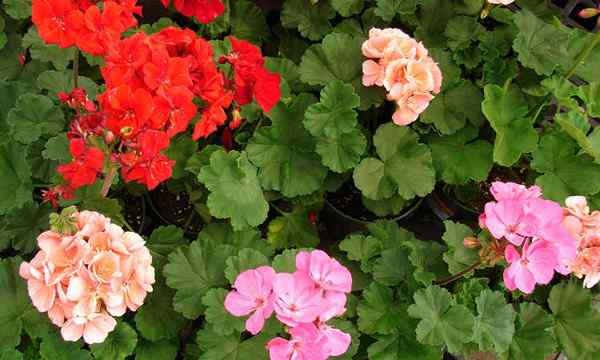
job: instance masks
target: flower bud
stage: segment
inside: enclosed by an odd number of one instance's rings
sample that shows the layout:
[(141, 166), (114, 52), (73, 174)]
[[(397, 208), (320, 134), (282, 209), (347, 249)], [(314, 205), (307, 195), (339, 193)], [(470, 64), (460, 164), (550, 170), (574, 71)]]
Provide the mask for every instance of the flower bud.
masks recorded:
[(480, 247), (481, 245), (480, 241), (477, 238), (473, 237), (465, 237), (463, 241), (463, 245), (467, 248), (474, 249)]
[(586, 8), (582, 10), (578, 13), (578, 15), (579, 17), (587, 19), (587, 18), (591, 18), (599, 14), (600, 14), (600, 9), (596, 8)]

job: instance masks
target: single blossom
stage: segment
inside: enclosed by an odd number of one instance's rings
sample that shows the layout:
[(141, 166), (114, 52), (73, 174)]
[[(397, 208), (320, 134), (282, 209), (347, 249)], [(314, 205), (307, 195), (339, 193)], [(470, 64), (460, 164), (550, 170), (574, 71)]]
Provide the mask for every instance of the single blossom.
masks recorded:
[(309, 323), (315, 321), (318, 317), (322, 310), (322, 290), (318, 289), (312, 279), (299, 271), (293, 274), (287, 273), (279, 273), (275, 275), (273, 283), (274, 301), (274, 309), (279, 320), (289, 326), (295, 326), (301, 323)]
[(299, 252), (296, 257), (296, 265), (297, 271), (305, 274), (311, 278), (318, 286), (324, 290), (348, 293), (352, 291), (352, 278), (350, 272), (336, 260), (331, 258), (324, 252), (320, 250), (315, 250), (309, 253), (307, 252)]
[(275, 276), (275, 272), (271, 267), (263, 266), (258, 268), (242, 272), (236, 279), (234, 285), (235, 290), (230, 292), (226, 297), (224, 306), (228, 312), (235, 316), (244, 316), (252, 314), (246, 322), (246, 329), (254, 335), (258, 334), (262, 330), (265, 320), (269, 318), (273, 312), (273, 294), (272, 289)]
[(507, 200), (499, 202), (490, 202), (485, 205), (485, 225), (487, 228), (496, 239), (500, 239), (504, 238), (515, 245), (520, 246), (526, 237), (535, 235), (533, 226), (526, 221), (526, 214), (524, 211), (522, 202), (518, 200)]
[(505, 252), (506, 261), (511, 265), (504, 271), (504, 281), (507, 288), (512, 291), (518, 289), (525, 293), (532, 293), (536, 284), (547, 284), (552, 280), (555, 269), (558, 263), (557, 254), (555, 249), (549, 242), (541, 240), (532, 241), (531, 245), (528, 240), (523, 244), (522, 254), (520, 254), (513, 245), (507, 245)]
[(329, 349), (324, 346), (323, 337), (315, 325), (311, 323), (301, 324), (288, 330), (293, 338), (288, 340), (278, 337), (271, 340), (267, 345), (271, 360), (325, 360), (329, 357), (330, 353)]
[(526, 187), (524, 185), (511, 182), (503, 182), (497, 181), (492, 183), (490, 190), (491, 193), (497, 201), (508, 200), (523, 200), (531, 198), (539, 198), (542, 194), (541, 189), (537, 186)]
[(564, 213), (563, 225), (576, 242), (576, 255), (567, 266), (578, 278), (584, 278), (584, 286), (590, 288), (596, 285), (600, 280), (600, 212), (596, 211), (591, 212), (585, 197), (579, 196), (572, 196), (565, 200), (566, 207)]
[(491, 4), (508, 5), (514, 2), (516, 0), (486, 0)]

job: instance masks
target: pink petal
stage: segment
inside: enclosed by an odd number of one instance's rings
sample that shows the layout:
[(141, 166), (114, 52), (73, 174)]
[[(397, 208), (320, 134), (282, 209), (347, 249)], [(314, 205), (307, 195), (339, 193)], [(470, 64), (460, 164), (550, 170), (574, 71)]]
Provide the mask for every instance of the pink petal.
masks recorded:
[(78, 301), (85, 294), (88, 289), (86, 281), (82, 277), (75, 276), (70, 279), (66, 295), (69, 300), (74, 301)]
[(61, 329), (61, 334), (64, 340), (69, 341), (76, 341), (80, 339), (82, 337), (83, 333), (84, 325), (82, 324), (77, 324), (71, 320), (66, 323), (65, 324)]
[(322, 332), (326, 340), (324, 346), (328, 351), (330, 356), (339, 356), (345, 353), (348, 349), (350, 345), (352, 340), (350, 335), (338, 329), (330, 327), (326, 327)]
[(300, 251), (296, 256), (296, 271), (308, 273), (309, 271), (311, 258), (310, 253), (309, 253), (305, 251)]
[(262, 311), (256, 311), (248, 318), (245, 324), (246, 330), (247, 330), (253, 335), (257, 335), (262, 329), (264, 325), (265, 321)]
[(514, 280), (516, 285), (518, 289), (525, 293), (530, 294), (532, 293), (535, 287), (536, 282), (532, 273), (525, 267), (519, 265), (519, 263), (514, 263), (515, 271)]
[(103, 314), (99, 314), (91, 320), (87, 322), (85, 326), (83, 335), (84, 341), (88, 344), (101, 343), (105, 340), (108, 335), (116, 326), (116, 321), (111, 317), (107, 315)]
[(517, 287), (514, 281), (514, 276), (513, 272), (510, 267), (504, 270), (503, 274), (503, 278), (506, 288), (512, 291), (516, 290)]
[(507, 262), (512, 263), (521, 259), (521, 256), (513, 245), (508, 245), (505, 249), (505, 257)]
[(260, 298), (262, 294), (260, 290), (262, 285), (262, 278), (260, 273), (253, 269), (242, 272), (239, 274), (235, 281), (234, 286), (239, 293), (245, 296), (250, 299), (255, 299)]
[(269, 352), (270, 360), (289, 360), (293, 352), (293, 346), (288, 340), (278, 337), (271, 340), (267, 344), (267, 348)]
[(235, 316), (245, 316), (251, 313), (256, 307), (256, 303), (254, 299), (250, 299), (236, 291), (231, 291), (226, 297), (224, 304), (225, 307), (228, 312)]

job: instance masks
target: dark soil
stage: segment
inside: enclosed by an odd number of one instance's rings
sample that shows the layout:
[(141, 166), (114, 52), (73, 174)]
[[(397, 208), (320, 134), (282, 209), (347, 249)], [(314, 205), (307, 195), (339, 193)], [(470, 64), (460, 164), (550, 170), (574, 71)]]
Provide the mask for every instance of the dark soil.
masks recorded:
[(166, 186), (160, 186), (150, 193), (150, 199), (152, 203), (152, 208), (164, 222), (175, 225), (183, 229), (186, 233), (197, 234), (201, 229), (203, 224), (199, 215), (198, 216), (189, 200), (189, 194), (182, 192), (175, 194), (167, 190)]
[(125, 219), (130, 226), (137, 232), (141, 234), (145, 234), (145, 231), (149, 228), (150, 224), (150, 218), (146, 216), (146, 205), (143, 197), (137, 197), (126, 192), (119, 195), (123, 208), (123, 212)]

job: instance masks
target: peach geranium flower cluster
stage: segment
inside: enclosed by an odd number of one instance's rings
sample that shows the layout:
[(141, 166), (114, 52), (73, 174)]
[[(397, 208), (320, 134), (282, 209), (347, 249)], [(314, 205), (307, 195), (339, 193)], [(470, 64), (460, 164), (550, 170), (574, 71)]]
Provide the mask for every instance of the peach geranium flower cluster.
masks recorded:
[(442, 74), (439, 67), (428, 54), (427, 49), (420, 43), (399, 29), (389, 28), (384, 29), (372, 28), (369, 32), (369, 39), (362, 44), (362, 52), (368, 59), (363, 64), (363, 86), (383, 86), (387, 91), (388, 100), (396, 102), (397, 108), (392, 118), (397, 125), (407, 125), (415, 121), (422, 112), (426, 109), (433, 98), (433, 94), (439, 94), (442, 82)]
[(579, 278), (584, 277), (584, 286), (590, 288), (596, 285), (600, 280), (600, 211), (595, 211), (591, 212), (585, 197), (581, 196), (572, 196), (565, 199), (564, 218), (563, 223), (577, 242), (577, 254), (576, 258), (569, 266), (570, 270)]
[(27, 280), (28, 292), (34, 306), (41, 312), (46, 312), (53, 323), (61, 328), (62, 337), (68, 341), (76, 341), (82, 337), (87, 344), (102, 343), (117, 324), (113, 316), (122, 316), (128, 310), (135, 311), (142, 305), (147, 293), (152, 291), (155, 272), (152, 266), (152, 257), (143, 240), (138, 234), (125, 231), (100, 213), (88, 211), (75, 212), (69, 216), (70, 231), (45, 231), (38, 236), (37, 241), (40, 250), (30, 262), (23, 262), (20, 267), (20, 276)]

